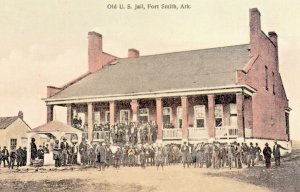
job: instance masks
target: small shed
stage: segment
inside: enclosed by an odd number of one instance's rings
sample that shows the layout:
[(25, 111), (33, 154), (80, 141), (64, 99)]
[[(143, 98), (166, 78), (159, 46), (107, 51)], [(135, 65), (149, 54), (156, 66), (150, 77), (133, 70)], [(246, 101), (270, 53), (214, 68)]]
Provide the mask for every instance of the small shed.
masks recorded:
[[(41, 125), (27, 132), (28, 141), (27, 154), (27, 164), (30, 165), (31, 159), (31, 140), (35, 134), (43, 135), (47, 135), (49, 138), (61, 140), (62, 136), (68, 138), (69, 142), (71, 142), (72, 137), (68, 137), (68, 135), (76, 135), (77, 137), (76, 139), (79, 143), (82, 139), (82, 131), (72, 127), (72, 126), (66, 124), (59, 121), (51, 121), (51, 122)], [(54, 164), (53, 155), (53, 153), (51, 149), (49, 154), (45, 154), (44, 163), (45, 164)], [(77, 155), (77, 158), (79, 158), (79, 155)]]

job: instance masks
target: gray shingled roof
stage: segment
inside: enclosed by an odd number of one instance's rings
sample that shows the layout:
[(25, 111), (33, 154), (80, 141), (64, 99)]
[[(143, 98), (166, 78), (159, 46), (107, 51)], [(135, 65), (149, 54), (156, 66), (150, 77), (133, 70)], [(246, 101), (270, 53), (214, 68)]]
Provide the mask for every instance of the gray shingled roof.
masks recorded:
[(9, 126), (19, 118), (18, 116), (13, 116), (11, 117), (0, 117), (0, 129), (5, 129)]
[(149, 92), (178, 89), (199, 88), (215, 87), (222, 86), (235, 85), (236, 77), (236, 69), (243, 68), (249, 60), (248, 44), (231, 46), (207, 49), (170, 53), (146, 56), (141, 56), (138, 58), (125, 58), (117, 60), (117, 63), (113, 65), (110, 64), (95, 73), (91, 74), (63, 90), (57, 94), (51, 97), (51, 99), (63, 99), (73, 97), (96, 96), (100, 96), (118, 94), (124, 94), (144, 92)]

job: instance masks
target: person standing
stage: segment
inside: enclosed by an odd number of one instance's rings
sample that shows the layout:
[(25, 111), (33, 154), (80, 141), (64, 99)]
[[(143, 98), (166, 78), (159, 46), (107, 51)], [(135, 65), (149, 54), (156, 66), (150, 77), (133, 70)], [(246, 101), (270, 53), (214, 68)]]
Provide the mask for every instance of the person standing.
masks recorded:
[(42, 146), (40, 144), (38, 151), (37, 150), (38, 159), (42, 160), (44, 163), (44, 150)]
[(268, 144), (269, 143), (266, 143), (264, 149), (263, 148), (263, 153), (265, 160), (266, 168), (270, 168), (271, 166), (271, 157), (272, 151)]
[(60, 155), (61, 151), (59, 143), (59, 140), (55, 140), (55, 142), (53, 148), (53, 160), (55, 160), (55, 167), (60, 167), (61, 165), (61, 157), (60, 159), (61, 153)]
[(236, 165), (238, 169), (241, 169), (242, 167), (242, 163), (241, 159), (242, 155), (242, 148), (241, 148), (239, 143), (237, 143), (236, 150), (235, 151)]
[(23, 155), (24, 152), (21, 146), (19, 146), (19, 148), (17, 150), (17, 156), (16, 160), (17, 162), (17, 167), (19, 167), (23, 166), (24, 162), (23, 164), (23, 157), (24, 153)]
[(86, 165), (87, 163), (87, 154), (88, 156), (87, 151), (87, 143), (85, 139), (86, 138), (82, 138), (82, 140), (79, 145), (80, 160), (82, 165)]
[(106, 158), (106, 151), (105, 146), (102, 145), (102, 143), (99, 143), (96, 148), (96, 161), (98, 165), (98, 170), (100, 171), (102, 170), (103, 172), (105, 168)]
[(273, 151), (273, 155), (275, 159), (275, 167), (280, 167), (280, 157), (281, 159), (280, 149), (287, 150), (289, 149), (283, 147), (277, 143), (277, 140), (274, 141)]
[(25, 147), (23, 147), (23, 157), (22, 155), (23, 161), (22, 160), (23, 164), (22, 166), (26, 166), (27, 160), (27, 148)]
[(8, 167), (10, 165), (9, 162), (9, 152), (6, 147), (7, 146), (4, 146), (2, 152), (2, 159), (4, 166), (5, 167), (6, 167), (5, 162), (6, 160)]
[(13, 169), (15, 164), (15, 161), (17, 156), (16, 151), (14, 146), (12, 146), (11, 149), (9, 157), (10, 157), (9, 165), (9, 169)]
[(183, 167), (185, 168), (186, 163), (188, 168), (189, 166), (189, 152), (190, 154), (189, 148), (186, 143), (185, 141), (182, 147), (181, 146), (182, 159)]
[[(31, 146), (30, 151), (31, 149), (31, 160), (35, 160), (37, 157), (37, 147), (35, 143), (35, 138), (32, 138), (30, 148)], [(32, 164), (31, 161), (30, 164)]]
[(60, 147), (62, 152), (62, 165), (65, 166), (67, 162), (68, 156), (69, 145), (66, 138), (64, 137), (61, 139), (64, 140), (60, 143)]
[(262, 159), (261, 152), (262, 152), (260, 147), (259, 146), (257, 142), (255, 147), (256, 153), (256, 161), (261, 161)]
[(232, 163), (234, 160), (234, 146), (230, 144), (227, 148), (227, 157), (228, 163), (230, 170), (232, 167)]
[(250, 147), (248, 149), (248, 160), (247, 165), (248, 163), (248, 167), (249, 169), (251, 164), (253, 168), (254, 167), (254, 163), (256, 156), (256, 148), (254, 147), (252, 142), (250, 142)]

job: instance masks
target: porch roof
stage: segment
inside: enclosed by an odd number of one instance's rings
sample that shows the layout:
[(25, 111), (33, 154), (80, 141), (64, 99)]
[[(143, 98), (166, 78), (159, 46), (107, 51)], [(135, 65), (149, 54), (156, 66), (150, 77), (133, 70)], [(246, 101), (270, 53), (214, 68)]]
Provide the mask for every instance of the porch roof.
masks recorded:
[(137, 58), (126, 58), (115, 60), (98, 71), (89, 75), (59, 92), (55, 95), (46, 99), (46, 101), (57, 100), (68, 100), (68, 98), (80, 98), (96, 96), (102, 96), (118, 94), (131, 94), (147, 92), (155, 92), (167, 90), (173, 90), (216, 87), (229, 86), (234, 86), (236, 82), (236, 70), (243, 68), (249, 60), (249, 44), (237, 45), (224, 47), (196, 50), (145, 56), (141, 56)]
[(51, 133), (55, 132), (72, 133), (79, 133), (83, 132), (66, 124), (59, 121), (51, 121), (51, 122), (44, 124), (33, 129), (28, 132), (29, 133)]

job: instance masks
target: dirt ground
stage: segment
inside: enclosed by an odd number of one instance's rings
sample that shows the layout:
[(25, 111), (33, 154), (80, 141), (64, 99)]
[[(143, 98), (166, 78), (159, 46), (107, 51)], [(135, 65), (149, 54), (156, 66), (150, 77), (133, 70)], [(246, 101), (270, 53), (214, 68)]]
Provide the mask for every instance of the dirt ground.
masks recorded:
[(14, 172), (10, 171), (6, 168), (0, 168), (0, 192), (13, 191), (23, 191), (27, 192), (32, 191), (46, 192), (49, 191), (53, 192), (60, 191), (74, 191), (76, 192), (83, 191), (128, 192), (154, 192), (158, 191), (167, 192), (176, 191), (181, 192), (207, 191), (218, 192), (222, 191), (239, 192), (253, 192), (282, 191), (293, 192), (300, 191), (300, 150), (297, 150), (290, 156), (284, 159), (280, 168), (265, 169), (261, 163), (252, 169), (244, 168), (240, 170), (225, 168), (217, 170), (202, 168), (184, 168), (180, 165), (164, 167), (164, 170), (158, 170), (154, 167), (148, 167), (144, 170), (139, 167), (130, 168), (126, 167), (118, 170), (111, 168), (101, 172), (93, 168), (84, 169), (62, 170), (48, 170), (50, 169), (36, 171), (34, 170)]

